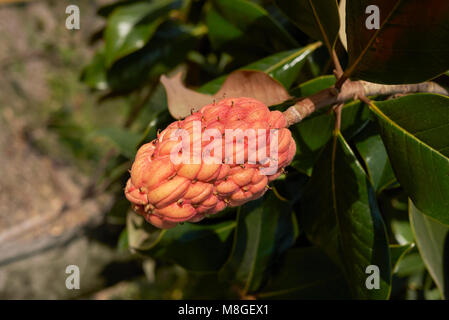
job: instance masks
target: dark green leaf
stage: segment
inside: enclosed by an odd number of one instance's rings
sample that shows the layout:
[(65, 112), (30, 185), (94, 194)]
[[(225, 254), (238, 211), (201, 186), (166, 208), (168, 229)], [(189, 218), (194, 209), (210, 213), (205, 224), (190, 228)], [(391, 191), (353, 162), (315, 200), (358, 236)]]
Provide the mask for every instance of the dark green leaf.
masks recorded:
[(174, 1), (170, 0), (160, 0), (152, 2), (140, 2), (120, 7), (114, 10), (108, 19), (107, 25), (105, 30), (106, 54), (106, 65), (109, 67), (115, 61), (145, 46), (156, 30), (158, 26), (162, 23), (167, 16), (169, 11), (175, 7)]
[[(228, 221), (212, 224), (199, 224), (185, 223), (174, 228), (166, 230), (160, 230), (153, 227), (141, 217), (134, 214), (132, 218), (128, 220), (128, 224), (130, 239), (130, 247), (140, 254), (172, 261), (189, 270), (201, 272), (206, 272), (217, 271), (223, 264), (231, 251), (232, 241), (232, 235), (235, 228), (235, 221)], [(131, 241), (132, 236), (135, 240)]]
[[(118, 197), (115, 201), (108, 213), (107, 215), (107, 219), (108, 223), (115, 224), (126, 224), (127, 213), (129, 209), (130, 205), (130, 203), (126, 198), (122, 197)], [(130, 167), (130, 164), (128, 160), (127, 162), (126, 171), (122, 172), (123, 173), (128, 171)]]
[(136, 149), (138, 143), (140, 139), (139, 135), (122, 128), (118, 127), (111, 127), (107, 128), (103, 128), (97, 130), (92, 133), (93, 136), (99, 136), (105, 138), (114, 144), (114, 145), (119, 151), (123, 155), (130, 159), (133, 159), (137, 150)]
[[(315, 162), (321, 149), (329, 140), (332, 134), (332, 127), (333, 119), (331, 115), (323, 114), (318, 116), (307, 118), (305, 120), (291, 128), (294, 137), (297, 145), (297, 155), (291, 165), (301, 172), (311, 175), (312, 169)], [(300, 98), (306, 97), (325, 89), (335, 84), (335, 77), (330, 75), (326, 75), (324, 76), (318, 77), (303, 83), (296, 88), (292, 89), (290, 93), (294, 96)]]
[(422, 259), (420, 255), (415, 248), (410, 250), (410, 252), (403, 257), (398, 263), (395, 274), (400, 277), (413, 277), (417, 275), (421, 275), (425, 269)]
[(297, 87), (291, 90), (292, 95), (299, 98), (306, 97), (328, 88), (335, 84), (335, 76), (331, 75), (323, 75), (305, 82), (301, 84)]
[(205, 272), (216, 271), (224, 264), (231, 250), (233, 237), (232, 237), (235, 226), (235, 221), (226, 221), (220, 223), (203, 225), (197, 224), (185, 223), (185, 224), (166, 231), (161, 240), (155, 248), (155, 256), (171, 260), (188, 270)]
[[(322, 112), (314, 116), (307, 118), (290, 128), (297, 145), (297, 150), (295, 158), (292, 164), (296, 169), (306, 174), (310, 175), (312, 171), (314, 164), (318, 157), (322, 149), (331, 138), (334, 124), (334, 115), (331, 113), (324, 113)], [(341, 130), (346, 138), (350, 138), (362, 128), (369, 120), (370, 113), (368, 108), (362, 103), (357, 101), (345, 104), (342, 109), (342, 117)], [(327, 82), (324, 78), (322, 81)]]
[(410, 250), (415, 247), (414, 243), (408, 243), (410, 244), (398, 245), (396, 244), (390, 245), (390, 249), (391, 263), (392, 271), (395, 272), (398, 266), (401, 261)]
[(183, 61), (184, 61), (189, 51), (196, 46), (198, 38), (202, 30), (167, 22), (160, 26), (155, 34), (145, 47), (115, 62), (108, 71), (107, 76), (108, 82), (112, 90), (120, 92), (126, 92), (137, 88), (146, 83), (149, 79), (158, 77), (162, 74), (166, 73)]
[[(110, 170), (109, 170), (104, 174), (104, 178), (107, 179), (107, 183), (110, 184), (114, 183), (120, 180), (124, 177), (122, 176), (129, 173), (129, 170), (132, 164), (131, 159), (127, 159), (127, 160), (121, 162), (122, 159), (116, 159), (121, 161), (113, 162), (118, 164)], [(117, 218), (114, 223), (124, 223), (125, 218), (125, 214), (121, 214), (121, 218), (117, 216), (111, 217), (113, 221), (116, 217)], [(117, 163), (122, 162), (119, 164)], [(128, 204), (129, 206), (129, 201)]]
[(318, 247), (309, 247), (305, 248), (288, 249), (281, 258), (277, 269), (267, 285), (257, 295), (257, 299), (346, 299), (350, 298), (350, 294), (342, 273), (324, 253)]
[(139, 132), (143, 132), (139, 146), (142, 143), (151, 141), (156, 138), (158, 129), (162, 130), (175, 120), (169, 114), (166, 93), (164, 87), (159, 83), (151, 96), (151, 97), (145, 105), (142, 111), (139, 116), (136, 120), (135, 125)]
[(360, 134), (355, 137), (355, 143), (356, 147), (364, 161), (367, 168), (368, 175), (372, 183), (374, 188), (377, 192), (381, 192), (386, 187), (392, 184), (396, 181), (385, 147), (379, 134), (378, 133), (378, 128), (372, 121)]
[[(282, 83), (288, 89), (297, 78), (303, 67), (307, 57), (318, 47), (318, 43), (313, 43), (302, 48), (280, 52), (259, 60), (239, 69), (242, 70), (251, 70), (262, 71), (268, 74), (276, 80)], [(219, 91), (227, 76), (225, 75), (211, 81), (202, 86), (198, 91), (204, 93), (213, 94)]]
[(321, 45), (318, 43), (313, 43), (302, 48), (285, 52), (281, 52), (255, 62), (248, 65), (240, 69), (257, 70), (267, 72), (272, 77), (282, 83), (288, 89), (297, 78), (308, 56)]
[(233, 278), (244, 288), (243, 292), (254, 292), (262, 285), (267, 274), (278, 256), (293, 244), (295, 231), (293, 224), (293, 216), (291, 207), (288, 202), (280, 201), (271, 191), (262, 198), (250, 202), (239, 208), (235, 238), (231, 255), (221, 271), (222, 276), (227, 279)]
[(397, 179), (418, 208), (431, 217), (445, 224), (449, 224), (449, 164), (449, 98), (433, 94), (415, 94), (381, 102), (373, 102), (370, 107), (380, 122), (381, 134)]
[(340, 25), (337, 1), (335, 0), (275, 0), (276, 5), (303, 31), (313, 39), (322, 40), (331, 53), (337, 38)]
[[(312, 177), (302, 200), (303, 205), (301, 213), (302, 218), (299, 222), (303, 227), (309, 239), (314, 243), (319, 246), (342, 268), (354, 298), (365, 299), (386, 299), (389, 295), (391, 282), (389, 248), (385, 229), (370, 182), (363, 169), (343, 137), (339, 134), (334, 140), (329, 142), (315, 165)], [(367, 277), (366, 268), (371, 265), (377, 265), (380, 271), (380, 289), (370, 290), (364, 285)]]
[(250, 61), (255, 57), (262, 57), (268, 54), (296, 47), (298, 47), (298, 43), (274, 20), (270, 16), (264, 9), (254, 3), (244, 0), (212, 0), (213, 6), (207, 13), (206, 19), (209, 31), (209, 37), (214, 48), (226, 51), (239, 56), (244, 60)]
[(408, 220), (406, 221), (397, 219), (397, 220), (393, 219), (391, 222), (391, 228), (397, 241), (402, 244), (405, 244), (410, 243), (414, 241), (414, 239), (410, 224)]
[[(449, 30), (448, 26), (449, 16), (449, 2), (438, 0), (392, 0), (347, 0), (346, 7), (346, 30), (348, 46), (349, 63), (344, 75), (380, 83), (418, 83), (434, 77), (449, 69)], [(366, 14), (366, 8), (370, 5), (376, 5), (379, 9), (380, 20), (379, 29), (368, 29), (365, 25), (365, 21), (371, 19), (372, 13)]]
[(410, 219), (419, 251), (423, 260), (440, 291), (442, 296), (447, 298), (449, 294), (449, 263), (449, 226), (441, 224), (430, 218), (414, 206), (413, 202), (409, 200), (409, 209)]
[(167, 109), (162, 111), (153, 113), (141, 137), (139, 144), (139, 146), (145, 142), (149, 142), (153, 140), (157, 137), (157, 133), (159, 129), (167, 127), (170, 123), (174, 121)]

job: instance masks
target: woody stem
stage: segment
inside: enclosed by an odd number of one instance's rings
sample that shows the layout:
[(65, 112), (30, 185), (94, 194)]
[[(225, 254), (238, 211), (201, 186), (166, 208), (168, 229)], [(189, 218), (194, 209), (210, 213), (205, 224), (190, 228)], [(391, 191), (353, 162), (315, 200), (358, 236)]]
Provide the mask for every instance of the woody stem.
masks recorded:
[(426, 82), (415, 84), (387, 85), (372, 83), (364, 81), (354, 81), (346, 80), (342, 86), (339, 92), (333, 87), (325, 89), (317, 93), (298, 101), (292, 106), (283, 112), (287, 120), (287, 127), (294, 124), (298, 123), (310, 115), (317, 110), (323, 107), (336, 104), (344, 103), (358, 97), (364, 97), (378, 95), (390, 95), (423, 92), (442, 94), (448, 96), (449, 91), (441, 86), (434, 82)]

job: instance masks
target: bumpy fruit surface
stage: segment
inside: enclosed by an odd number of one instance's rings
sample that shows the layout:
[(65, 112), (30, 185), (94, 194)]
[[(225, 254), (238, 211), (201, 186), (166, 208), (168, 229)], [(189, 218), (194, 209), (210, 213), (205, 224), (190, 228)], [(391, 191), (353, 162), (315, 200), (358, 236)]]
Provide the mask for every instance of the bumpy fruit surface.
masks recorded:
[[(271, 111), (262, 103), (255, 99), (242, 97), (225, 99), (213, 104), (207, 105), (183, 120), (174, 122), (158, 135), (158, 138), (142, 146), (138, 151), (131, 170), (131, 177), (128, 181), (125, 190), (126, 197), (131, 202), (135, 212), (144, 216), (147, 221), (159, 228), (171, 228), (184, 221), (197, 222), (201, 220), (207, 215), (216, 213), (230, 206), (238, 206), (260, 197), (266, 192), (268, 183), (277, 178), (291, 161), (296, 151), (296, 146), (290, 132), (286, 127), (285, 115), (278, 111)], [(201, 153), (211, 143), (218, 143), (214, 138), (203, 139), (204, 130), (215, 128), (221, 133), (222, 152), (215, 155), (212, 151), (211, 156), (220, 157), (219, 163), (206, 163), (201, 157), (201, 163), (182, 163), (176, 164), (171, 161), (170, 155), (174, 147), (179, 141), (172, 138), (175, 130), (183, 129), (192, 134), (190, 145), (191, 149), (196, 151), (193, 131), (194, 123), (200, 123), (201, 137), (200, 141)], [(258, 142), (256, 148), (249, 144), (247, 138), (239, 143), (234, 139), (225, 141), (225, 129), (265, 129), (266, 134)], [(277, 130), (277, 151), (276, 156), (277, 166), (272, 174), (261, 173), (269, 164), (262, 161), (262, 157), (274, 159), (270, 152), (270, 140), (275, 141), (270, 135), (270, 129)], [(259, 155), (256, 150), (265, 143), (266, 154)], [(229, 157), (230, 152), (226, 153), (226, 143), (234, 158), (230, 162)], [(257, 161), (248, 161), (249, 156), (257, 154)], [(245, 163), (237, 163), (238, 156), (243, 157)], [(196, 153), (192, 151), (191, 158)]]

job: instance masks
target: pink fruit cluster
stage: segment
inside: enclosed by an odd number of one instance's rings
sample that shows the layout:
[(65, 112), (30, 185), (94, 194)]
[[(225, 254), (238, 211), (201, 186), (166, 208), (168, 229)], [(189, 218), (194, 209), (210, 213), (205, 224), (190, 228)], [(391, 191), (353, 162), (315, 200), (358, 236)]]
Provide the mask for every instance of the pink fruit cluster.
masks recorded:
[[(230, 206), (238, 206), (260, 197), (266, 192), (268, 183), (277, 178), (291, 161), (296, 151), (296, 146), (290, 132), (286, 127), (286, 119), (280, 111), (271, 111), (260, 101), (250, 98), (225, 98), (217, 103), (207, 105), (183, 120), (174, 122), (158, 135), (158, 138), (142, 146), (138, 151), (131, 170), (131, 177), (128, 181), (125, 190), (125, 195), (132, 204), (134, 212), (144, 216), (148, 222), (159, 228), (171, 228), (184, 221), (197, 222), (209, 214), (214, 214)], [(183, 129), (191, 133), (194, 121), (201, 123), (201, 136), (206, 129), (216, 128), (223, 134), (222, 143), (223, 149), (221, 163), (184, 163), (174, 164), (169, 158), (174, 146), (180, 142), (169, 138), (174, 130)], [(245, 163), (235, 164), (225, 160), (225, 129), (265, 129), (267, 133), (264, 138), (268, 151), (270, 143), (270, 129), (278, 129), (277, 170), (273, 175), (260, 174), (265, 164), (248, 162), (248, 153), (257, 151), (249, 147), (245, 139), (244, 149), (238, 147), (235, 140), (231, 149), (236, 160), (236, 153), (243, 152)], [(201, 141), (201, 148), (204, 149), (212, 141)]]

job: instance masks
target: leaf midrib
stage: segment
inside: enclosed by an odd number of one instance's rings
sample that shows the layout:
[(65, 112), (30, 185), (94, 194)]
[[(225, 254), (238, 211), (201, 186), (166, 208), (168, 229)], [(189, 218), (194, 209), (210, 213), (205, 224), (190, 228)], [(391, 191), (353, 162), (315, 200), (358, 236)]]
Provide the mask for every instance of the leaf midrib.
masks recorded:
[(281, 66), (286, 64), (289, 60), (292, 60), (307, 51), (312, 51), (319, 47), (321, 45), (320, 42), (315, 42), (304, 47), (290, 55), (279, 61), (275, 64), (264, 70), (262, 70), (266, 73), (269, 73), (277, 69)]
[[(342, 139), (341, 143), (345, 145), (349, 150), (351, 150), (349, 146), (347, 146), (346, 142), (339, 131), (336, 131), (333, 136), (333, 146), (331, 157), (331, 188), (333, 203), (333, 210), (336, 218), (336, 222), (338, 230), (339, 230), (338, 241), (342, 251), (343, 256), (345, 256), (345, 260), (350, 255), (345, 249), (346, 247), (341, 236), (345, 232), (342, 228), (341, 223), (339, 217), (339, 212), (337, 206), (336, 184), (335, 179), (335, 169), (336, 149), (336, 145), (340, 137)], [(365, 260), (367, 259), (363, 253), (358, 247), (355, 247), (355, 250), (353, 254), (357, 255), (361, 258)], [(345, 263), (343, 263), (343, 268), (348, 281), (352, 278), (348, 275), (349, 271), (347, 268)], [(367, 246), (361, 241), (360, 237), (357, 237), (358, 241), (362, 244), (362, 246), (368, 247), (369, 251), (373, 249)], [(363, 173), (363, 169), (358, 161), (355, 161), (357, 166)], [(359, 200), (363, 205), (368, 206), (368, 210), (371, 210), (367, 204), (363, 202)], [(360, 286), (356, 286), (356, 290), (359, 291)], [(391, 286), (390, 289), (391, 292)]]

